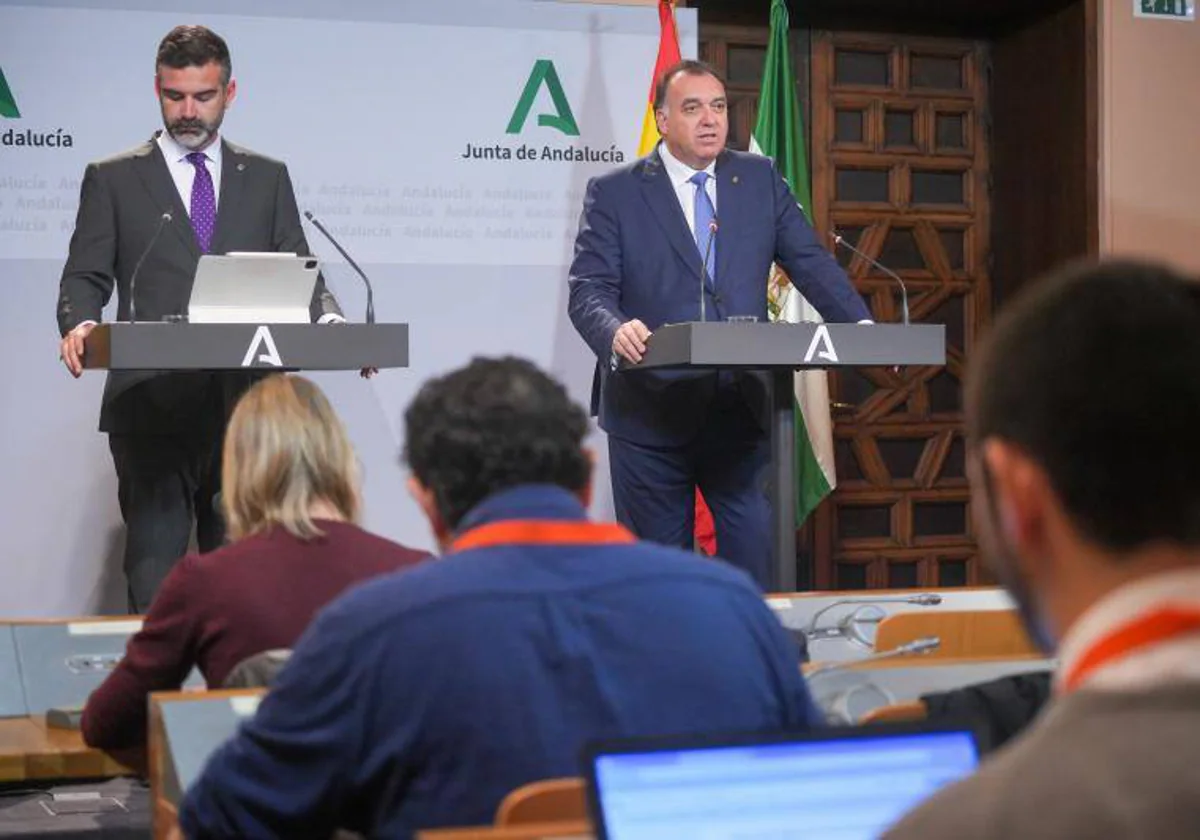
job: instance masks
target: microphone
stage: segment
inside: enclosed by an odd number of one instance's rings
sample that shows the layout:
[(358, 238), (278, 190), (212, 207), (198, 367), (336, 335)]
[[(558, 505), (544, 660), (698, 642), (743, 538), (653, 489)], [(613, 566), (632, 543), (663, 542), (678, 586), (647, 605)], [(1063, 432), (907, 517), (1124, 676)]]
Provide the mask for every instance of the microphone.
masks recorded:
[(940, 647), (941, 641), (939, 636), (920, 638), (888, 650), (875, 653), (855, 660), (824, 663), (812, 667), (805, 676), (809, 679), (819, 676), (853, 669), (884, 660), (895, 658), (928, 654)]
[(360, 277), (366, 287), (367, 297), (365, 320), (366, 324), (375, 324), (373, 297), (373, 288), (367, 276), (353, 259), (318, 219), (314, 217), (313, 213), (306, 210), (304, 216), (335, 248)]
[(840, 638), (847, 638), (851, 641), (864, 643), (870, 646), (869, 640), (864, 635), (860, 629), (861, 625), (879, 624), (887, 617), (887, 613), (878, 607), (859, 607), (847, 613), (834, 624), (800, 631), (804, 637), (812, 642)]
[(167, 223), (172, 222), (173, 216), (168, 210), (161, 214), (157, 227), (149, 242), (140, 256), (130, 276), (129, 289), (130, 304), (129, 317), (129, 323), (136, 323), (136, 281), (145, 260), (148, 256)]
[(718, 221), (715, 217), (709, 224), (708, 229), (710, 234), (705, 250), (701, 266), (700, 279), (700, 321), (706, 321), (706, 287), (710, 279), (707, 266), (719, 227)]
[(839, 606), (853, 605), (857, 606), (890, 603), (903, 604), (919, 606), (935, 606), (942, 603), (944, 597), (935, 593), (923, 593), (911, 596), (889, 596), (873, 598), (851, 598), (834, 601), (817, 611), (813, 616), (804, 632), (810, 638), (836, 636), (843, 634), (842, 628), (836, 626), (832, 628), (818, 628), (817, 624), (822, 615), (832, 609)]
[(78, 675), (88, 673), (113, 671), (122, 660), (123, 654), (117, 653), (102, 653), (100, 654), (75, 654), (68, 656), (65, 660), (65, 664), (70, 673)]
[(831, 231), (831, 236), (834, 242), (866, 260), (869, 264), (896, 281), (900, 286), (902, 302), (902, 323), (906, 326), (910, 324), (907, 290), (904, 282), (900, 276), (868, 255), (864, 252), (848, 242), (845, 238), (835, 231)]

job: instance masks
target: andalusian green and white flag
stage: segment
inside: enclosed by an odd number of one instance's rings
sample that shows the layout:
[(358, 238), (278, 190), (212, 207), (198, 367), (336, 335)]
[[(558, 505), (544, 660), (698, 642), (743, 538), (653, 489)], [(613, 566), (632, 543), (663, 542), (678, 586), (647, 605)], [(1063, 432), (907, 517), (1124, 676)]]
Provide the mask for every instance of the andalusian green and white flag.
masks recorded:
[[(796, 197), (802, 211), (811, 223), (811, 197), (801, 113), (797, 98), (788, 41), (789, 18), (785, 0), (772, 0), (769, 43), (767, 49), (756, 123), (750, 145), (750, 151), (771, 157)], [(836, 484), (834, 466), (832, 424), (827, 378), (824, 369), (796, 373), (794, 383), (798, 409), (796, 427), (796, 515), (798, 524), (804, 521)], [(780, 268), (775, 266), (768, 281), (772, 318), (789, 322), (822, 320), (819, 314), (788, 281)]]

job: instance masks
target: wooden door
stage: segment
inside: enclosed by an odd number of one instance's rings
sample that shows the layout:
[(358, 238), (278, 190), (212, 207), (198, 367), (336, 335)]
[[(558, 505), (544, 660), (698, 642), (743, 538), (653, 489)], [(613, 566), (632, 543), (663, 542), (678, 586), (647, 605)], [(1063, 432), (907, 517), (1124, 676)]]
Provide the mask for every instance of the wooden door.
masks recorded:
[[(833, 230), (905, 279), (913, 321), (946, 325), (947, 366), (846, 371), (831, 375), (838, 487), (815, 516), (816, 588), (837, 589), (949, 586), (986, 583), (973, 538), (964, 465), (962, 386), (965, 360), (990, 314), (987, 88), (987, 46), (977, 41), (814, 32), (811, 55), (813, 192), (816, 224), (825, 236)], [(838, 257), (879, 321), (900, 320), (898, 284), (864, 259), (839, 248)]]

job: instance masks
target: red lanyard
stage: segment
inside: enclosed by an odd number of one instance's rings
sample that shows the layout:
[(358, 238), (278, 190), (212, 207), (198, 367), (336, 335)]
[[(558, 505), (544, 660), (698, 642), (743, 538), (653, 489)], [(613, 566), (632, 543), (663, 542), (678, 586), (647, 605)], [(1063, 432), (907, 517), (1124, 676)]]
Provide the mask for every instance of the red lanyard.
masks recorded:
[(1065, 674), (1062, 685), (1066, 692), (1074, 690), (1092, 673), (1108, 664), (1149, 647), (1189, 635), (1200, 633), (1200, 610), (1178, 607), (1166, 607), (1152, 612), (1120, 627), (1102, 638), (1088, 649), (1071, 670)]
[(620, 524), (562, 520), (508, 520), (482, 525), (468, 531), (454, 540), (449, 548), (451, 552), (479, 548), (516, 545), (559, 545), (568, 546), (624, 544), (636, 542), (635, 536)]

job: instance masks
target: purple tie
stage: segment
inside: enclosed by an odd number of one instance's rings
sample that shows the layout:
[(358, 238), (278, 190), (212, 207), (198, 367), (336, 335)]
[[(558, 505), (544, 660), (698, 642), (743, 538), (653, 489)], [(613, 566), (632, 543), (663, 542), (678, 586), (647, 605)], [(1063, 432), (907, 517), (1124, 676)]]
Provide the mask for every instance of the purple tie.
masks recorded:
[(204, 253), (208, 254), (215, 226), (216, 212), (215, 192), (212, 177), (205, 165), (206, 155), (202, 152), (192, 152), (187, 155), (187, 159), (195, 168), (195, 176), (192, 187), (190, 207), (190, 218), (200, 249)]

